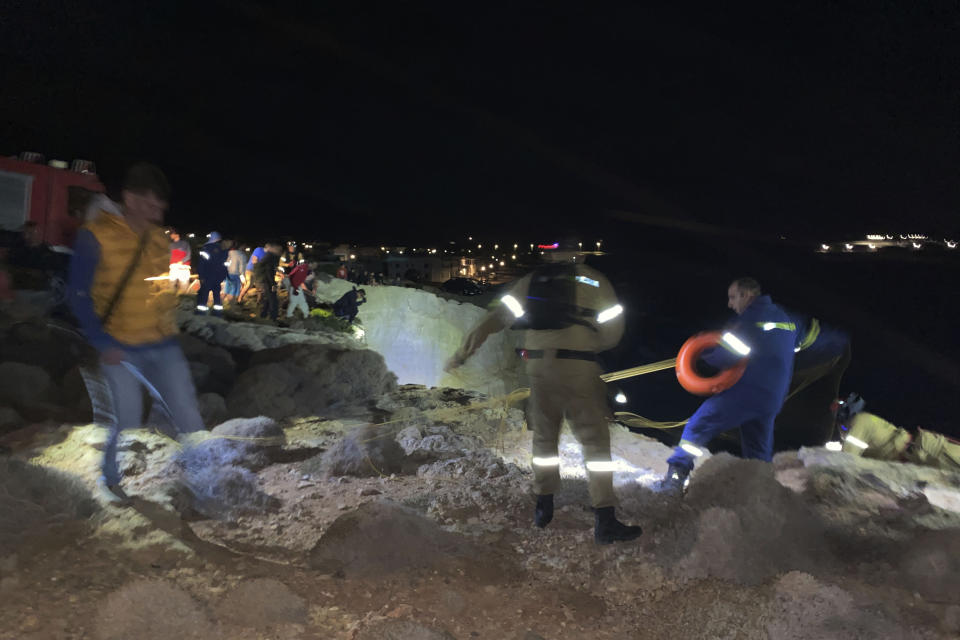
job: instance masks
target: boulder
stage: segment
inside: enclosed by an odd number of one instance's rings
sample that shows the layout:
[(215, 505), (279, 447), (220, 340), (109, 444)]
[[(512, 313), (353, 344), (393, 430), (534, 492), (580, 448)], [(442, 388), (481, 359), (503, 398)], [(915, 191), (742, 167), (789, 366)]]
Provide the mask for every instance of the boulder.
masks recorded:
[(16, 429), (24, 425), (24, 419), (13, 409), (9, 407), (0, 407), (0, 433), (5, 433)]
[(506, 394), (518, 386), (518, 374), (521, 363), (515, 352), (518, 342), (517, 332), (505, 331), (492, 335), (465, 365), (450, 372), (443, 372), (444, 364), (460, 345), (468, 332), (484, 318), (486, 310), (473, 304), (444, 299), (422, 290), (390, 286), (366, 287), (367, 301), (359, 310), (367, 345), (384, 356), (388, 368), (397, 374), (400, 383), (465, 388), (492, 395)]
[(229, 349), (256, 351), (294, 344), (316, 344), (335, 345), (341, 348), (357, 348), (361, 346), (349, 333), (334, 330), (305, 332), (285, 328), (270, 324), (264, 324), (253, 322), (232, 322), (219, 318), (204, 316), (196, 316), (189, 312), (183, 312), (178, 315), (178, 323), (183, 333), (208, 344)]
[(308, 608), (305, 600), (280, 581), (272, 578), (259, 578), (243, 582), (231, 591), (217, 606), (218, 617), (221, 621), (237, 626), (254, 628), (264, 630), (277, 625), (290, 624), (305, 624), (308, 619)]
[(173, 584), (164, 581), (142, 579), (126, 585), (107, 596), (94, 619), (96, 623), (96, 639), (101, 640), (121, 640), (132, 638), (143, 640), (166, 640), (170, 638), (197, 639), (206, 639), (214, 636), (216, 629), (205, 614), (202, 608), (189, 594)]
[(455, 636), (444, 630), (428, 627), (412, 621), (402, 620), (387, 620), (375, 624), (365, 629), (357, 636), (358, 640), (455, 640)]
[[(353, 430), (313, 462), (308, 460), (304, 465), (304, 472), (316, 471), (328, 476), (350, 476), (367, 477), (387, 475), (404, 472), (405, 454), (396, 439), (397, 433), (394, 425), (366, 425)], [(405, 469), (411, 473), (416, 467)]]
[(341, 516), (329, 526), (308, 556), (308, 563), (313, 568), (327, 573), (344, 575), (348, 577), (380, 576), (419, 569), (436, 568), (453, 565), (477, 552), (477, 546), (466, 538), (443, 530), (438, 524), (414, 510), (388, 500), (377, 500), (360, 505), (356, 510)]
[(193, 336), (181, 333), (178, 337), (185, 356), (190, 363), (195, 383), (199, 392), (211, 392), (225, 395), (232, 387), (236, 378), (236, 363), (230, 352), (221, 347), (209, 344)]
[(213, 467), (229, 465), (237, 466), (256, 471), (263, 468), (272, 462), (281, 449), (285, 441), (284, 431), (275, 421), (264, 416), (252, 418), (240, 418), (227, 421), (217, 426), (209, 432), (198, 432), (187, 437), (185, 441), (187, 445), (178, 457), (189, 468)]
[(47, 400), (54, 387), (51, 377), (44, 369), (35, 365), (25, 364), (18, 362), (9, 361), (0, 363), (0, 405), (19, 407)]
[(177, 478), (174, 500), (182, 511), (190, 508), (210, 518), (231, 520), (243, 514), (277, 508), (278, 500), (264, 492), (256, 475), (252, 472), (270, 464), (275, 453), (279, 452), (284, 440), (283, 431), (273, 420), (261, 416), (253, 419), (237, 419), (221, 424), (211, 432), (201, 432), (191, 435), (184, 440), (185, 447), (173, 458), (171, 474)]
[(52, 326), (43, 321), (17, 323), (11, 327), (0, 343), (0, 361), (9, 361), (36, 366), (47, 372), (53, 380), (58, 380), (78, 362), (81, 352), (85, 347), (83, 340), (80, 336)]
[(387, 370), (382, 356), (370, 350), (358, 349), (343, 349), (329, 345), (299, 344), (260, 351), (251, 358), (250, 368), (241, 375), (226, 401), (231, 416), (265, 415), (278, 419), (296, 416), (317, 416), (337, 408), (368, 401), (396, 388), (396, 376)]
[(203, 393), (198, 396), (198, 405), (204, 424), (209, 427), (218, 425), (227, 418), (227, 409), (225, 399), (221, 395), (214, 393)]

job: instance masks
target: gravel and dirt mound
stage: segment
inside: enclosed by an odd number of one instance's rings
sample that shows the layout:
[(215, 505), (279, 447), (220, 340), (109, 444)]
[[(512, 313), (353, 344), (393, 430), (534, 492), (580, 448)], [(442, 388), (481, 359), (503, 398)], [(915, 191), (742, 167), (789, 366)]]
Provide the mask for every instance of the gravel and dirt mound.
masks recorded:
[(81, 523), (89, 518), (99, 508), (91, 495), (90, 490), (75, 478), (57, 470), (5, 457), (0, 457), (0, 557), (14, 552), (19, 545), (28, 539), (44, 535), (54, 525), (69, 523)]
[(100, 640), (168, 640), (172, 638), (181, 638), (191, 640), (206, 640), (215, 634), (215, 628), (203, 608), (185, 591), (165, 581), (157, 580), (140, 580), (127, 585), (108, 595), (97, 612), (96, 637)]
[(362, 505), (351, 512), (340, 517), (329, 527), (309, 554), (309, 566), (323, 572), (347, 577), (368, 577), (405, 571), (447, 569), (465, 566), (468, 558), (482, 552), (473, 542), (462, 536), (447, 532), (434, 522), (414, 510), (388, 500), (379, 500)]

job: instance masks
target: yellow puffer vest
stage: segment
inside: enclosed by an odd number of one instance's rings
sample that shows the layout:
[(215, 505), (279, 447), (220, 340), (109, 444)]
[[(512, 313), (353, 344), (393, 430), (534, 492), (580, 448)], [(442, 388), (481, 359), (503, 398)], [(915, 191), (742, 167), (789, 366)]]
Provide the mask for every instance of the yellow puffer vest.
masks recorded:
[[(170, 253), (169, 240), (161, 227), (152, 227), (145, 232), (149, 237), (135, 269), (104, 327), (104, 331), (123, 344), (133, 346), (159, 342), (177, 333), (175, 318), (176, 296), (170, 291), (168, 280), (150, 281), (145, 279), (164, 275), (168, 269)], [(96, 219), (83, 226), (96, 237), (100, 247), (100, 257), (91, 288), (91, 295), (96, 313), (102, 317), (136, 254), (140, 239), (121, 217), (102, 211)]]

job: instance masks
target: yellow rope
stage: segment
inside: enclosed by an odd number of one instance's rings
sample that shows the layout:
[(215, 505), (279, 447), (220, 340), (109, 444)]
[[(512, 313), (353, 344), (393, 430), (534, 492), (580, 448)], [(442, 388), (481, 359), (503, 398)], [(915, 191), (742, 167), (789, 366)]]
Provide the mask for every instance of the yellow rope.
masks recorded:
[(676, 359), (672, 358), (658, 362), (600, 375), (601, 379), (605, 382), (611, 382), (659, 371), (674, 368), (676, 364)]

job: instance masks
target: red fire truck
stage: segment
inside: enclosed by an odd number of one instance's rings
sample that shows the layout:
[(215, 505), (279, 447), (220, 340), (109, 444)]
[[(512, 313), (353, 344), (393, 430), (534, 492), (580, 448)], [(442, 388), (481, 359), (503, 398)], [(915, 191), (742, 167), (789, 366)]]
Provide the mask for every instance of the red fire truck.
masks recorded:
[(0, 157), (0, 230), (15, 231), (22, 229), (26, 222), (34, 222), (43, 242), (53, 246), (70, 247), (78, 228), (82, 225), (87, 205), (94, 194), (104, 192), (104, 187), (97, 176), (94, 164), (86, 160), (75, 160), (69, 163), (59, 160), (46, 161), (42, 155), (28, 152), (16, 157)]

